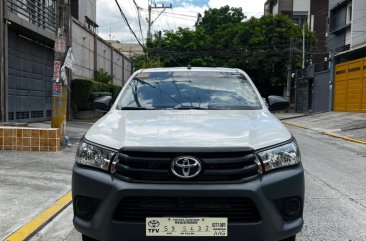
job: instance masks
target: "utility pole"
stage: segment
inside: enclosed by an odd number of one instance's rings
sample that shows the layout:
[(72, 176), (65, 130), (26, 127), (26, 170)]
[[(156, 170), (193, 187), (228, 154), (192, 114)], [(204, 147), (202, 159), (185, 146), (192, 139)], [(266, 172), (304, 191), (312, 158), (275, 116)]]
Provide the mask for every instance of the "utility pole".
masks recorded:
[[(70, 0), (59, 0), (59, 8), (57, 26), (57, 34), (55, 42), (54, 74), (53, 86), (52, 107), (52, 113), (51, 128), (60, 128), (60, 144), (62, 148), (65, 144), (65, 138), (66, 116), (67, 108), (68, 92), (68, 88), (67, 83), (71, 80), (65, 81), (61, 79), (61, 66), (63, 66), (66, 54), (70, 46), (71, 40), (71, 13)], [(69, 77), (68, 71), (65, 67), (66, 77)]]
[(302, 32), (303, 36), (302, 47), (302, 69), (305, 69), (305, 21), (303, 24), (303, 28)]
[(5, 53), (4, 48), (5, 50), (4, 37), (4, 29), (6, 22), (4, 25), (4, 2), (6, 1), (1, 1), (0, 4), (0, 55), (0, 121), (6, 122), (6, 108), (5, 99), (6, 101), (5, 94), (6, 94), (5, 87), (5, 59)]
[(163, 32), (159, 31), (158, 40), (158, 58), (160, 62), (161, 56), (161, 41), (162, 33)]
[(333, 102), (335, 77), (334, 72), (335, 74), (335, 52), (334, 47), (331, 51), (330, 66), (330, 72), (329, 89), (329, 111), (332, 111), (333, 107)]
[[(148, 17), (147, 22), (148, 20), (148, 30), (147, 37), (148, 39), (152, 39), (151, 28), (151, 27), (154, 23), (166, 9), (171, 8), (172, 8), (172, 4), (168, 5), (170, 6), (165, 6), (163, 3), (161, 6), (157, 6), (156, 4), (153, 5), (149, 4), (148, 9)], [(162, 9), (162, 10), (157, 17), (153, 20), (151, 18), (152, 13), (152, 9)]]
[(290, 101), (290, 94), (291, 84), (292, 70), (293, 54), (293, 37), (291, 37), (290, 42), (290, 52), (289, 57), (288, 70), (287, 79), (286, 92), (286, 96)]

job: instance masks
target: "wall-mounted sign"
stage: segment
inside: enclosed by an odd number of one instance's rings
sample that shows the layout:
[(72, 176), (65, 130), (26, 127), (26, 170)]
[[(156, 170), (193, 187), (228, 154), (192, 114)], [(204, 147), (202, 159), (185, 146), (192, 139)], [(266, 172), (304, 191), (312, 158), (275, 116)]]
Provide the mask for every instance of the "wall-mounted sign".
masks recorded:
[(53, 84), (53, 96), (61, 96), (62, 88), (62, 83), (60, 82), (56, 82), (54, 79)]
[(64, 53), (65, 53), (66, 49), (66, 38), (64, 37), (57, 37), (55, 40), (55, 44), (54, 48), (55, 52)]
[[(61, 62), (59, 61), (54, 61), (54, 66), (53, 79), (58, 80), (60, 78), (60, 74)], [(58, 82), (57, 80), (56, 82)]]

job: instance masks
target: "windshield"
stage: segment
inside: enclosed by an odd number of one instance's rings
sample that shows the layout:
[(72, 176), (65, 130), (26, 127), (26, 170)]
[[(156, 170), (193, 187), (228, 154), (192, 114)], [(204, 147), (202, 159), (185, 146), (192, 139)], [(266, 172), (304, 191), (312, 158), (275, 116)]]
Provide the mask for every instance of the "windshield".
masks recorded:
[(261, 105), (257, 95), (250, 83), (241, 73), (235, 72), (218, 72), (196, 71), (177, 71), (175, 72), (145, 72), (137, 74), (129, 83), (124, 92), (118, 104), (118, 108), (135, 110), (142, 109), (231, 109), (246, 110), (261, 109)]

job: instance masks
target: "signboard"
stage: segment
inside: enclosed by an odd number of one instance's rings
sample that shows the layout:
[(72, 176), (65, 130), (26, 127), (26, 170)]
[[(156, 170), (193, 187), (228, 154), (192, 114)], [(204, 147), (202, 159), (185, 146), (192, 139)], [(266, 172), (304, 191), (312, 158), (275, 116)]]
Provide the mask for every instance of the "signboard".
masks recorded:
[(55, 52), (64, 53), (65, 53), (66, 49), (66, 38), (64, 37), (57, 37), (55, 40), (55, 44), (54, 48)]
[[(54, 61), (54, 69), (53, 76), (54, 80), (58, 80), (59, 80), (60, 76), (60, 74), (61, 62), (59, 61)], [(59, 81), (55, 81), (57, 82)]]
[(53, 82), (53, 96), (61, 96), (62, 87), (62, 83), (60, 82), (55, 82), (55, 79)]

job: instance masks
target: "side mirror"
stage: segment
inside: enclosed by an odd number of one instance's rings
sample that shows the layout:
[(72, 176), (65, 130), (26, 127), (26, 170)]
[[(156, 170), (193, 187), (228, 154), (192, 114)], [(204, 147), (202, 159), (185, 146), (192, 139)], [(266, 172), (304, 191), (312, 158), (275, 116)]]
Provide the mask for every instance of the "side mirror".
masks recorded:
[(289, 102), (286, 98), (279, 96), (268, 96), (266, 100), (267, 100), (269, 110), (271, 111), (275, 111), (284, 110), (289, 108)]
[(93, 107), (98, 110), (105, 112), (108, 112), (110, 110), (112, 103), (112, 97), (110, 96), (103, 96), (95, 99), (93, 103)]

